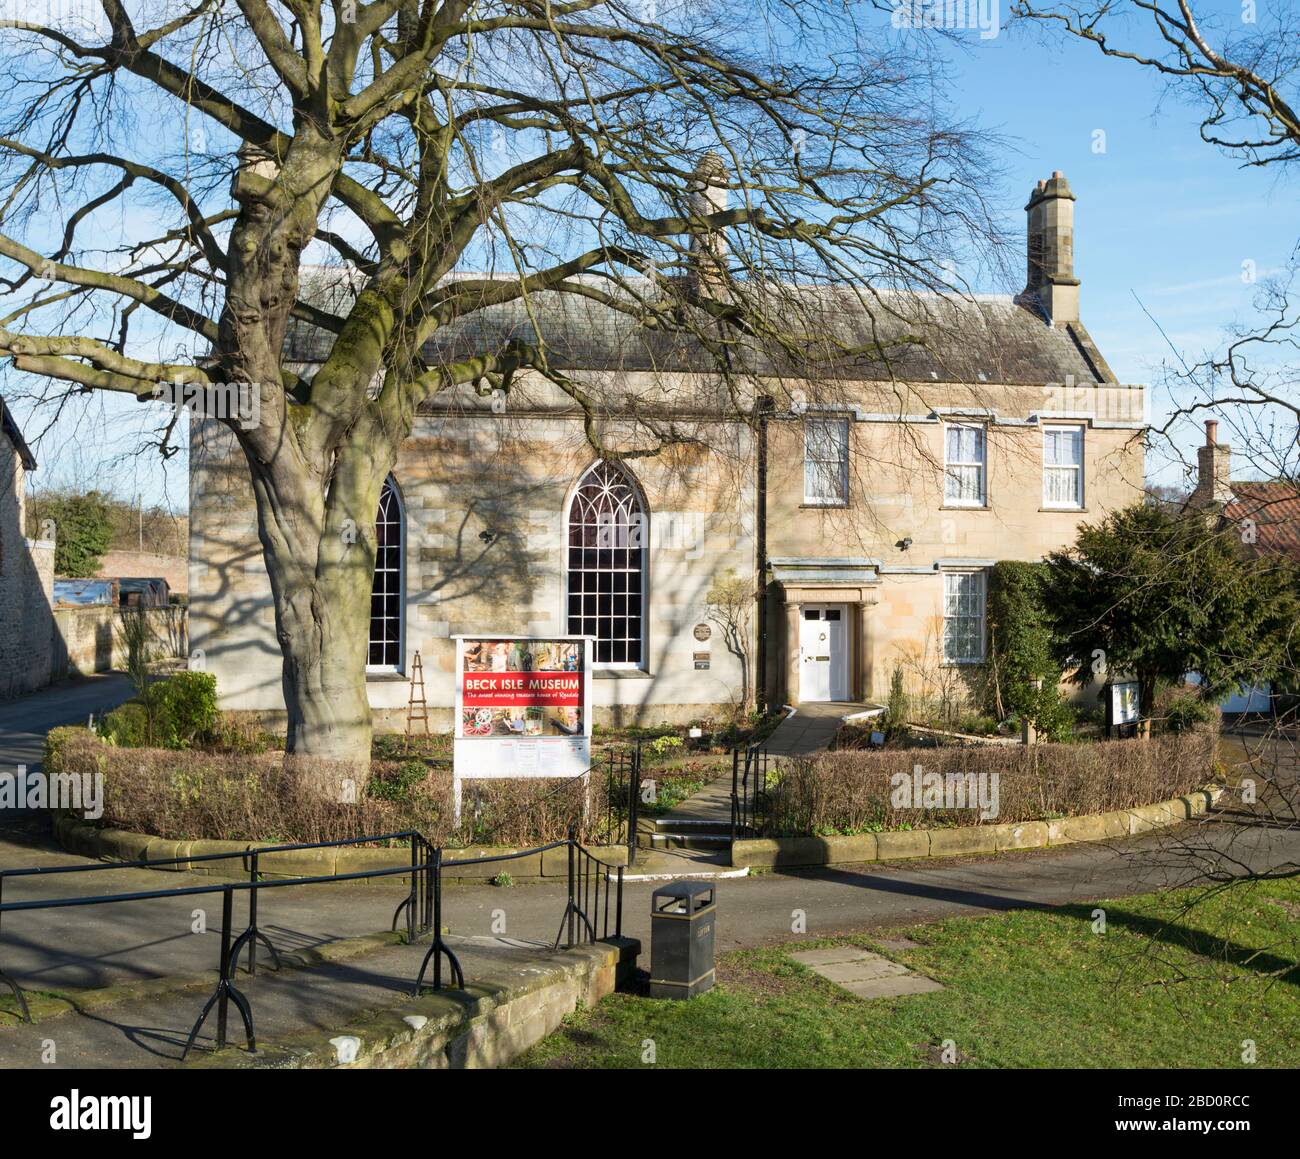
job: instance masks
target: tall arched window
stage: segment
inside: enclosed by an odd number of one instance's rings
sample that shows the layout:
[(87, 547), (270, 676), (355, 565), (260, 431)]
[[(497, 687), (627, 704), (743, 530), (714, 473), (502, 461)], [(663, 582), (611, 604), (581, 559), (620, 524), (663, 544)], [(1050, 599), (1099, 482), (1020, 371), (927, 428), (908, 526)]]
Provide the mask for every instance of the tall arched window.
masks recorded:
[(645, 507), (634, 479), (619, 466), (599, 460), (581, 476), (568, 511), (567, 612), (567, 633), (595, 636), (595, 663), (606, 666), (641, 667), (646, 653), (645, 622), (646, 571), (649, 525)]
[(376, 518), (376, 555), (373, 581), (367, 666), (371, 671), (401, 671), (403, 666), (403, 559), (404, 533), (402, 504), (393, 478), (389, 475), (382, 488)]

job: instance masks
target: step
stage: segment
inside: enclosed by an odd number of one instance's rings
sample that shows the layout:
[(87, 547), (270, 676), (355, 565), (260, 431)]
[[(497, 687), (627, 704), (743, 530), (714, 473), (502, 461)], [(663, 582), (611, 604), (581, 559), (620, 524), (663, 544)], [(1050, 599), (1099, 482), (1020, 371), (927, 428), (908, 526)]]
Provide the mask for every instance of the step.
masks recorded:
[(637, 862), (624, 871), (624, 882), (650, 882), (680, 879), (699, 879), (708, 880), (749, 876), (749, 867), (731, 867), (727, 852), (715, 849), (707, 852), (657, 849), (638, 851)]
[(730, 819), (703, 819), (663, 817), (655, 819), (653, 828), (647, 831), (654, 833), (665, 834), (672, 833), (688, 835), (730, 835)]
[(638, 842), (639, 847), (663, 850), (670, 849), (697, 850), (719, 850), (728, 848), (731, 843), (730, 832), (726, 834), (699, 834), (657, 833), (649, 835), (649, 845), (644, 843), (645, 835), (641, 835), (642, 840)]

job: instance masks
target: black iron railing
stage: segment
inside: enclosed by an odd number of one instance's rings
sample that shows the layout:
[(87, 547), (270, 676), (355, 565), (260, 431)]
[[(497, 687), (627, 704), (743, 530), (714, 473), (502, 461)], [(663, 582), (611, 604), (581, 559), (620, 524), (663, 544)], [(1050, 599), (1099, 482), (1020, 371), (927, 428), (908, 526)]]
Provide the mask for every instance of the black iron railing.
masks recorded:
[[(567, 901), (554, 945), (570, 946), (621, 935), (624, 868), (601, 861), (581, 845), (572, 829), (566, 839), (524, 851), (487, 857), (448, 859), (418, 833), (410, 832), (167, 859), (0, 870), (0, 921), (6, 913), (81, 907), (217, 894), (222, 896), (222, 929), (217, 983), (189, 1033), (181, 1059), (185, 1059), (214, 1006), (217, 1012), (217, 1049), (227, 1046), (228, 1006), (233, 1002), (243, 1022), (249, 1051), (257, 1049), (252, 1012), (247, 996), (234, 984), (240, 955), (248, 948), (247, 974), (256, 974), (256, 944), (265, 945), (279, 969), (279, 954), (258, 927), (258, 897), (262, 890), (410, 875), (410, 890), (393, 915), (392, 928), (405, 911), (409, 943), (431, 932), (433, 940), (417, 975), (414, 994), (419, 995), (428, 966), (433, 962), (433, 990), (443, 989), (442, 962), (446, 957), (455, 987), (465, 986), (461, 965), (442, 935), (442, 871), (500, 861), (506, 862), (562, 848), (568, 848)], [(215, 884), (77, 897), (4, 902), (4, 882), (10, 878), (172, 867), (237, 858), (249, 860), (249, 879)], [(259, 859), (269, 854), (383, 842), (406, 838), (411, 844), (410, 865), (316, 876), (262, 880)], [(234, 896), (238, 892), (249, 893), (247, 926), (234, 938)], [(14, 979), (0, 968), (0, 982), (13, 992), (25, 1022), (32, 1021), (25, 995)], [(611, 891), (616, 897), (612, 927), (609, 912)], [(603, 879), (604, 913), (600, 912)]]
[(731, 838), (733, 842), (739, 838), (755, 836), (759, 834), (767, 814), (772, 777), (777, 765), (777, 757), (769, 753), (766, 747), (757, 744), (732, 750), (733, 763), (731, 801)]
[(598, 799), (594, 831), (606, 844), (626, 844), (628, 852), (628, 865), (635, 865), (641, 784), (641, 743), (639, 739), (632, 748), (612, 750), (605, 759), (605, 788), (603, 799)]

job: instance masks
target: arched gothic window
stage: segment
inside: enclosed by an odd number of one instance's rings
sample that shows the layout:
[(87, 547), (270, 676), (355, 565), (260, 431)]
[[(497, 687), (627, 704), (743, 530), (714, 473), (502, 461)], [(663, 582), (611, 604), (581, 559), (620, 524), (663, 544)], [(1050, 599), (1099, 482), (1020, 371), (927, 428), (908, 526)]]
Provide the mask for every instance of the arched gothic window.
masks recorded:
[(404, 516), (399, 493), (391, 474), (382, 487), (376, 518), (376, 555), (373, 581), (367, 666), (372, 671), (401, 671), (403, 666), (403, 572)]
[(629, 473), (613, 463), (598, 460), (580, 478), (568, 511), (567, 632), (596, 637), (594, 663), (605, 666), (642, 667), (646, 653), (646, 571), (649, 530), (648, 516), (637, 485)]

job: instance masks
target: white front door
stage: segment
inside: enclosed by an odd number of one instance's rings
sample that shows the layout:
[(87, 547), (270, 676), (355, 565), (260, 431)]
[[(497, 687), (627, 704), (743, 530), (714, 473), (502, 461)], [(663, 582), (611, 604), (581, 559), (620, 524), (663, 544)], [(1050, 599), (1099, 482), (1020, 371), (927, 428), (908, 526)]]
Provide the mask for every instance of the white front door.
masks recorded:
[(804, 605), (800, 610), (800, 681), (799, 700), (804, 701), (839, 701), (848, 699), (846, 609), (845, 605)]

